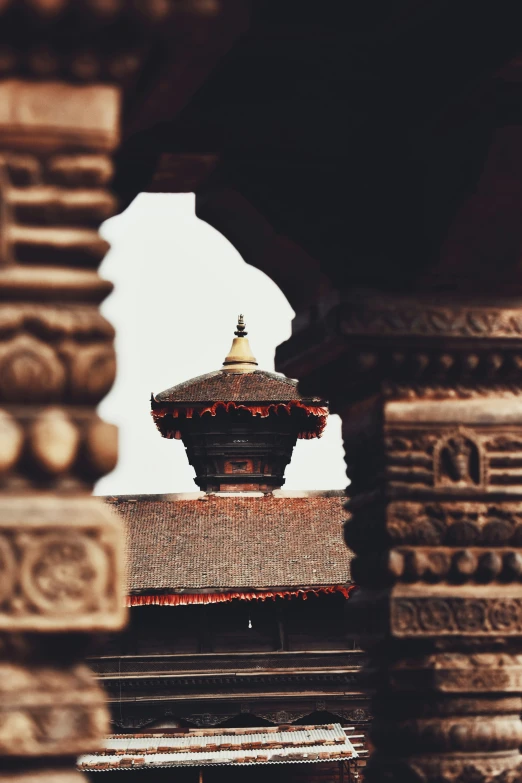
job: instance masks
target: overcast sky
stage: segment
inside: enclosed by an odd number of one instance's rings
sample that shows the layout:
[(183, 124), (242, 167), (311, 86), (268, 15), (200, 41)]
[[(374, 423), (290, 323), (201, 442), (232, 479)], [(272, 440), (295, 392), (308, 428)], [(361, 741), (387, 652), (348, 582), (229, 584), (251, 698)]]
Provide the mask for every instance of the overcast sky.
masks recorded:
[[(117, 494), (191, 492), (198, 490), (181, 441), (162, 439), (150, 417), (150, 395), (185, 380), (220, 367), (230, 347), (238, 313), (244, 313), (251, 346), (261, 369), (274, 370), (274, 352), (277, 345), (290, 336), (293, 310), (277, 286), (262, 272), (246, 264), (226, 239), (194, 215), (194, 196), (185, 194), (141, 194), (124, 213), (106, 222), (101, 231), (112, 247), (101, 267), (101, 275), (116, 283), (116, 290), (102, 306), (103, 314), (116, 326), (118, 370), (115, 386), (99, 407), (101, 416), (118, 425), (120, 434), (119, 462), (117, 469), (97, 483), (96, 494)], [(298, 442), (286, 474), (285, 489), (340, 489), (346, 486), (339, 418), (331, 417), (322, 439)]]

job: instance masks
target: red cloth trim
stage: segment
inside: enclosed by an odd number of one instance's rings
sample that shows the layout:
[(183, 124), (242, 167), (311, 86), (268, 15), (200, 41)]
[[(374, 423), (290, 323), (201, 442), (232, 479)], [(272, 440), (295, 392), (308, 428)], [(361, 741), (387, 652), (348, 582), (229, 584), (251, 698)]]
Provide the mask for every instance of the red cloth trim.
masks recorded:
[(136, 606), (155, 605), (170, 606), (229, 602), (236, 599), (249, 601), (256, 600), (274, 600), (278, 598), (289, 598), (301, 596), (305, 601), (310, 593), (315, 595), (340, 592), (348, 599), (355, 585), (337, 585), (329, 587), (309, 588), (299, 588), (294, 590), (274, 591), (240, 592), (197, 594), (167, 594), (159, 595), (151, 594), (127, 596), (126, 606)]
[[(272, 412), (277, 413), (283, 410), (290, 414), (293, 408), (299, 408), (305, 410), (308, 416), (312, 416), (317, 419), (311, 429), (304, 430), (297, 435), (299, 439), (310, 439), (321, 436), (325, 428), (329, 411), (327, 407), (307, 405), (298, 400), (285, 403), (273, 403), (265, 406), (247, 405), (242, 403), (218, 401), (209, 406), (202, 408), (197, 408), (180, 405), (173, 407), (166, 405), (152, 410), (152, 416), (155, 422), (168, 415), (177, 418), (183, 415), (187, 418), (192, 418), (196, 415), (201, 416), (206, 413), (215, 416), (219, 408), (223, 408), (227, 412), (240, 409), (247, 410), (252, 414), (264, 418), (268, 417)], [(181, 433), (177, 430), (166, 433), (167, 438), (181, 439)]]

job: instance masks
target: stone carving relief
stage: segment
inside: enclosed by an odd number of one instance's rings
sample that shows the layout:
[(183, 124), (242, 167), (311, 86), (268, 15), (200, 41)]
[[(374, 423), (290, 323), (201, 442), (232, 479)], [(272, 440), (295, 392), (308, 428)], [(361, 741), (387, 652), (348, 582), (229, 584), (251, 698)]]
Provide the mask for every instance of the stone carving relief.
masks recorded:
[[(97, 268), (108, 247), (96, 232), (101, 221), (113, 214), (116, 204), (108, 188), (112, 174), (111, 151), (117, 142), (119, 93), (114, 86), (6, 79), (0, 81), (0, 325), (0, 489), (5, 490), (0, 500), (0, 757), (12, 756), (9, 763), (13, 778), (28, 777), (24, 757), (50, 758), (33, 764), (36, 771), (47, 764), (54, 780), (73, 772), (74, 755), (96, 748), (109, 727), (105, 696), (85, 667), (78, 663), (93, 633), (120, 629), (125, 622), (121, 522), (103, 504), (88, 495), (95, 480), (116, 462), (115, 428), (99, 419), (94, 408), (114, 382), (114, 331), (97, 309), (112, 287), (98, 276)], [(0, 40), (6, 17), (17, 3), (0, 8)], [(46, 35), (50, 35), (55, 16), (46, 23)]]
[(35, 156), (3, 153), (0, 157), (0, 171), (5, 182), (3, 220), (5, 237), (4, 260), (10, 263), (57, 265), (56, 282), (64, 282), (66, 265), (73, 267), (68, 286), (80, 287), (83, 302), (58, 306), (43, 302), (6, 305), (0, 323), (0, 402), (33, 403), (60, 403), (64, 401), (93, 404), (99, 402), (111, 387), (115, 371), (113, 329), (97, 310), (96, 302), (89, 305), (84, 299), (102, 297), (111, 287), (99, 279), (95, 270), (107, 250), (107, 243), (97, 235), (96, 226), (115, 211), (115, 201), (106, 188), (112, 175), (111, 161), (106, 155), (94, 154)]
[(419, 635), (424, 636), (439, 636), (453, 634), (481, 635), (518, 634), (522, 631), (522, 598), (497, 599), (493, 598), (454, 598), (434, 597), (426, 598), (394, 599), (392, 603), (392, 630), (394, 635), (401, 636)]
[(59, 669), (51, 666), (35, 666), (30, 669), (25, 666), (11, 662), (1, 662), (0, 670), (0, 755), (5, 756), (50, 756), (83, 752), (88, 745), (93, 750), (98, 747), (100, 734), (108, 731), (108, 725), (104, 694), (87, 668), (81, 664)]
[[(397, 486), (418, 485), (429, 489), (434, 488), (438, 494), (442, 493), (465, 495), (471, 492), (476, 493), (486, 489), (490, 492), (497, 487), (522, 485), (522, 470), (514, 470), (522, 456), (522, 434), (517, 426), (511, 426), (509, 430), (492, 435), (491, 430), (483, 425), (479, 430), (468, 427), (439, 427), (437, 432), (432, 426), (424, 431), (412, 431), (406, 424), (401, 427), (395, 425), (387, 431), (383, 440), (386, 463), (390, 481)], [(373, 452), (378, 453), (379, 443), (374, 440)], [(362, 471), (357, 465), (357, 476)]]
[[(462, 382), (453, 386), (431, 383), (408, 385), (395, 382), (385, 382), (382, 387), (383, 395), (390, 399), (421, 399), (428, 400), (469, 399), (484, 398), (491, 394), (491, 387), (486, 386), (482, 383), (477, 383), (472, 386), (469, 378), (464, 378)], [(512, 400), (520, 394), (522, 385), (516, 378), (514, 369), (511, 381), (505, 379), (495, 384), (494, 390), (497, 397)]]
[(518, 692), (522, 684), (522, 655), (503, 652), (487, 653), (476, 652), (468, 656), (461, 652), (444, 652), (428, 655), (421, 659), (416, 666), (411, 661), (409, 667), (405, 666), (404, 661), (397, 662), (392, 668), (392, 684), (406, 691), (418, 688), (420, 684), (429, 685), (437, 692), (446, 693), (491, 692)]
[(77, 409), (54, 406), (36, 409), (26, 416), (15, 419), (9, 410), (0, 409), (0, 427), (2, 438), (0, 449), (0, 486), (16, 489), (27, 486), (28, 476), (35, 486), (59, 486), (65, 482), (69, 488), (84, 489), (98, 477), (115, 466), (117, 457), (117, 434), (114, 426), (101, 420), (96, 414)]
[(364, 308), (347, 302), (341, 309), (340, 318), (340, 327), (343, 335), (375, 335), (379, 337), (390, 335), (396, 335), (428, 337), (470, 338), (501, 337), (520, 339), (522, 335), (522, 311), (517, 308), (454, 305), (436, 306), (432, 301), (428, 303), (394, 300), (377, 299), (372, 301), (371, 296), (366, 296)]
[(459, 428), (453, 432), (445, 436), (435, 444), (433, 452), (433, 460), (434, 482), (436, 487), (453, 487), (480, 488), (485, 482), (485, 471), (484, 458), (480, 442), (475, 434), (464, 428)]
[[(115, 372), (114, 331), (97, 309), (113, 287), (96, 271), (108, 248), (97, 227), (117, 210), (116, 200), (110, 190), (113, 173), (112, 156), (119, 142), (119, 122), (123, 91), (136, 85), (143, 62), (154, 52), (154, 68), (159, 67), (174, 14), (180, 9), (186, 24), (187, 9), (174, 2), (73, 2), (16, 2), (0, 3), (0, 300), (0, 490), (0, 608), (0, 757), (11, 756), (8, 774), (0, 759), (1, 780), (68, 783), (85, 779), (74, 771), (74, 755), (96, 748), (109, 727), (103, 694), (78, 665), (94, 633), (121, 629), (125, 619), (123, 592), (123, 544), (120, 521), (104, 504), (89, 497), (94, 481), (114, 467), (117, 454), (116, 429), (98, 418), (95, 407), (112, 386)], [(28, 765), (25, 756), (39, 757)]]
[[(31, 507), (27, 500), (14, 498), (8, 503), (1, 504), (0, 513), (0, 629), (16, 628), (20, 630), (49, 630), (95, 628), (109, 628), (120, 625), (124, 619), (125, 613), (119, 590), (120, 579), (123, 571), (122, 554), (119, 550), (119, 524), (93, 499), (83, 500), (70, 498), (58, 510), (51, 497), (45, 502), (41, 499)], [(20, 527), (19, 520), (24, 513), (27, 525)]]
[(93, 610), (97, 602), (93, 597), (106, 594), (109, 569), (107, 554), (97, 543), (86, 536), (68, 533), (59, 535), (48, 532), (38, 540), (33, 540), (26, 545), (21, 567), (21, 581), (25, 594), (30, 597), (30, 602), (42, 612), (57, 613), (64, 613)]
[[(356, 298), (347, 291), (346, 302), (328, 312), (328, 340), (336, 339), (335, 360), (322, 359), (318, 324), (307, 325), (292, 345), (305, 358), (301, 369), (290, 357), (293, 337), (284, 349), (294, 372), (308, 393), (323, 393), (342, 414), (347, 465), (351, 476), (344, 539), (356, 555), (351, 562), (352, 576), (359, 586), (347, 603), (347, 623), (369, 656), (365, 680), (373, 690), (371, 738), (375, 748), (364, 775), (368, 783), (489, 783), (521, 780), (522, 670), (520, 655), (522, 632), (522, 434), (521, 424), (522, 310), (501, 305), (480, 307), (438, 295), (424, 305), (413, 297), (369, 294)], [(321, 373), (307, 369), (313, 355), (321, 358)], [(300, 348), (308, 336), (314, 350)]]
[(500, 547), (509, 545), (518, 547), (522, 545), (522, 505), (518, 503), (480, 502), (410, 502), (391, 502), (383, 516), (383, 523), (394, 544), (468, 546)]

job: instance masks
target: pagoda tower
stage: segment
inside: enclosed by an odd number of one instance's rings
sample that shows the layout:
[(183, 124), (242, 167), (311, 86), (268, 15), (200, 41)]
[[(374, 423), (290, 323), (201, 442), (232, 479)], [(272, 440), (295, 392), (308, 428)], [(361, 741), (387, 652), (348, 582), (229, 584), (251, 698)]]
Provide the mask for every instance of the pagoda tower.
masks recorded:
[(240, 315), (231, 348), (221, 368), (179, 384), (151, 397), (152, 416), (161, 435), (166, 438), (182, 439), (188, 458), (196, 473), (195, 481), (201, 490), (211, 493), (257, 491), (268, 493), (283, 486), (285, 471), (298, 438), (319, 438), (325, 427), (328, 414), (327, 404), (318, 398), (302, 398), (297, 389), (297, 381), (260, 369), (250, 347), (243, 315)]
[[(123, 519), (127, 537), (127, 601), (131, 619), (125, 635), (108, 639), (90, 663), (109, 693), (115, 735), (108, 738), (104, 750), (80, 759), (81, 770), (118, 776), (122, 769), (132, 769), (137, 783), (190, 783), (203, 779), (209, 783), (239, 783), (244, 780), (243, 764), (249, 764), (248, 780), (259, 783), (267, 777), (263, 765), (275, 754), (278, 765), (274, 783), (343, 783), (364, 766), (369, 704), (357, 681), (363, 658), (344, 620), (346, 602), (354, 588), (350, 571), (351, 554), (343, 544), (343, 491), (284, 491), (284, 474), (298, 438), (320, 438), (329, 414), (325, 400), (301, 397), (295, 380), (259, 369), (240, 314), (232, 345), (222, 367), (151, 396), (152, 417), (163, 438), (182, 440), (200, 491), (192, 493), (112, 496), (106, 500)], [(311, 741), (320, 743), (310, 752)]]

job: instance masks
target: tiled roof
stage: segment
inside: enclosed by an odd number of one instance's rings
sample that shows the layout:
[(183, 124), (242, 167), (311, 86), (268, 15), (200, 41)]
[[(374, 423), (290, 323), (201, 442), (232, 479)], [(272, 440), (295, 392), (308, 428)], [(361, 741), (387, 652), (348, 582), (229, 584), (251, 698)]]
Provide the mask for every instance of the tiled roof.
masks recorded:
[[(278, 374), (260, 370), (244, 373), (235, 373), (216, 370), (181, 383), (154, 396), (155, 402), (211, 402), (215, 401), (236, 402), (286, 402), (303, 399), (297, 390), (297, 381)], [(312, 399), (319, 404), (321, 401), (317, 398)]]
[(225, 592), (231, 590), (268, 590), (344, 585), (350, 582), (350, 552), (346, 549), (342, 536), (342, 522), (345, 517), (342, 492), (304, 497), (240, 496), (201, 495), (188, 499), (164, 499), (160, 496), (147, 496), (112, 498), (107, 499), (123, 516), (127, 532), (129, 593), (171, 592)]
[(357, 752), (339, 723), (321, 726), (295, 726), (254, 729), (202, 729), (177, 734), (128, 736), (118, 735), (108, 738), (102, 751), (80, 757), (78, 767), (85, 771), (106, 771), (118, 769), (189, 766), (211, 766), (236, 764), (325, 762), (335, 760), (357, 758)]

